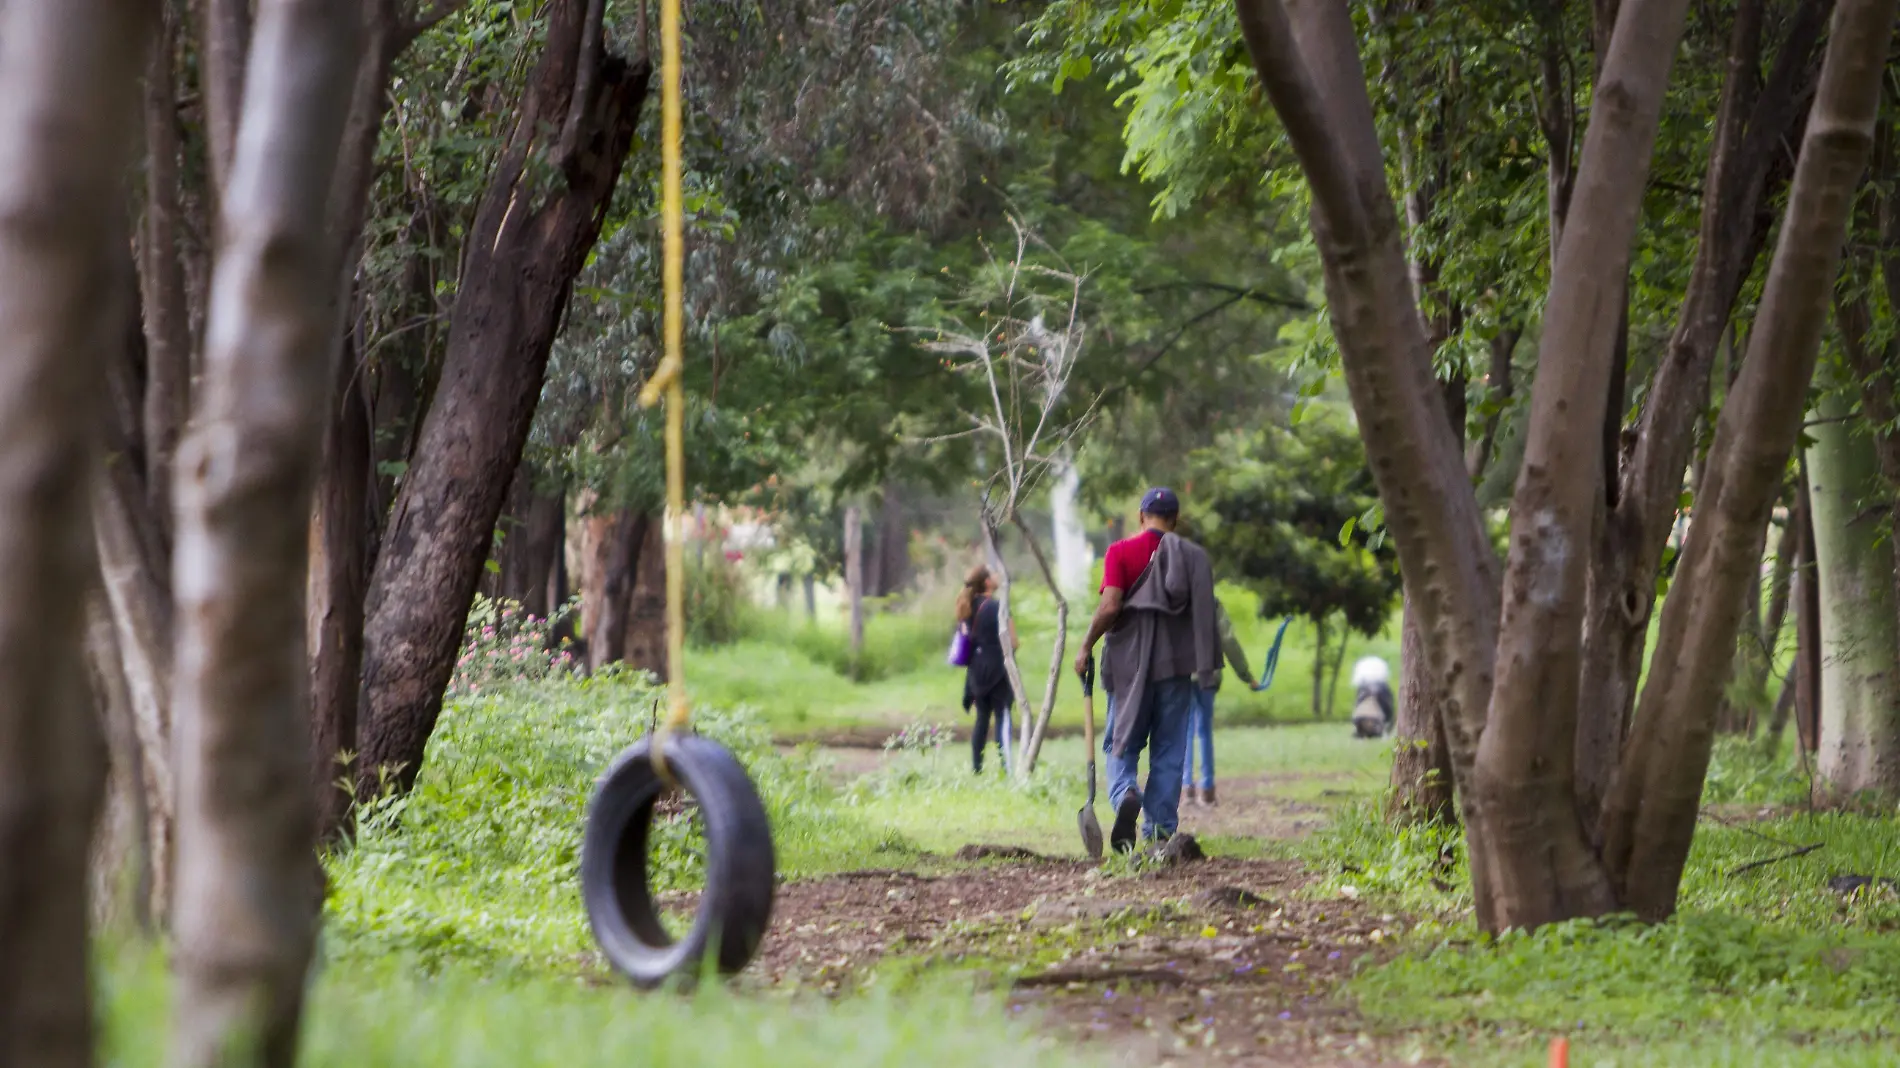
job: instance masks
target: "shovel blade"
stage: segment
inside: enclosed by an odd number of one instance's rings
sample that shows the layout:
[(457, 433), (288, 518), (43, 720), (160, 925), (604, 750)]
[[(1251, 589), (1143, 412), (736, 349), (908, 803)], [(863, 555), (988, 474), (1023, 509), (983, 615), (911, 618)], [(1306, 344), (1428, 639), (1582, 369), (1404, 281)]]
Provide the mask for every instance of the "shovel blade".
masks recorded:
[(1078, 812), (1078, 824), (1085, 848), (1091, 860), (1100, 861), (1104, 855), (1104, 838), (1102, 829), (1094, 813), (1092, 808), (1085, 807)]
[(1094, 762), (1091, 758), (1088, 765), (1088, 781), (1089, 787), (1087, 803), (1078, 811), (1078, 826), (1086, 850), (1091, 860), (1100, 861), (1104, 855), (1104, 839), (1103, 832), (1094, 811), (1094, 805), (1096, 794), (1096, 771)]

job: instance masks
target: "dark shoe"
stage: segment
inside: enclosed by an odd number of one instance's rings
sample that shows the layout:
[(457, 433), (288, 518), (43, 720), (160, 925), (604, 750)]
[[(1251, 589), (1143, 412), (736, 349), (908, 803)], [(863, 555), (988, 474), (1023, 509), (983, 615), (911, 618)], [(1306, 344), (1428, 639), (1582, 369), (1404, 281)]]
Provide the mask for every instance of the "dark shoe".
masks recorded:
[(1141, 811), (1142, 799), (1138, 792), (1131, 790), (1123, 799), (1117, 809), (1110, 836), (1111, 847), (1117, 852), (1123, 853), (1132, 852), (1135, 843)]
[(1216, 794), (1215, 787), (1211, 786), (1202, 787), (1199, 792), (1199, 801), (1202, 805), (1211, 807), (1217, 805)]

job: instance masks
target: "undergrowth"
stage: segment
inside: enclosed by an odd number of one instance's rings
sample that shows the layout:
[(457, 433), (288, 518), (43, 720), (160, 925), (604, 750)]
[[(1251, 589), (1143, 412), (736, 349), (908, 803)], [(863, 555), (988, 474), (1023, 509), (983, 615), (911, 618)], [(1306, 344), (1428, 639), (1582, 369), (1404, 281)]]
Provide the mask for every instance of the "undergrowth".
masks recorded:
[[(325, 928), (326, 949), (332, 958), (360, 960), (398, 953), (429, 967), (452, 959), (489, 965), (570, 972), (592, 953), (577, 889), (578, 851), (587, 800), (596, 778), (619, 750), (647, 733), (657, 708), (658, 692), (632, 673), (608, 672), (587, 679), (562, 676), (487, 690), (446, 707), (414, 791), (365, 805), (352, 843), (325, 859), (330, 885)], [(782, 872), (802, 874), (858, 865), (879, 854), (908, 846), (828, 802), (828, 790), (811, 761), (788, 760), (777, 753), (755, 715), (707, 707), (695, 713), (695, 728), (730, 748), (748, 768), (767, 803)], [(654, 856), (655, 879), (662, 890), (696, 886), (701, 844), (692, 819), (676, 817), (661, 823)]]
[(1900, 876), (1900, 824), (1890, 818), (1776, 808), (1807, 795), (1790, 757), (1770, 761), (1754, 743), (1723, 740), (1710, 773), (1710, 803), (1770, 807), (1767, 818), (1743, 819), (1705, 810), (1681, 885), (1680, 912), (1668, 923), (1647, 926), (1625, 919), (1573, 922), (1487, 939), (1475, 929), (1461, 830), (1434, 826), (1395, 829), (1384, 822), (1381, 798), (1347, 805), (1332, 824), (1296, 847), (1320, 878), (1314, 893), (1370, 898), (1415, 918), (1405, 955), (1360, 974), (1349, 987), (1364, 1015), (1383, 1026), (1436, 1028), (1461, 1045), (1461, 1063), (1488, 1063), (1498, 1041), (1526, 1043), (1550, 1031), (1574, 1032), (1596, 1054), (1572, 1062), (1590, 1065), (1756, 1064), (1849, 1065), (1883, 1063), (1871, 1051), (1900, 1035), (1891, 1007), (1900, 997), (1900, 893), (1879, 885), (1842, 895), (1828, 881), (1840, 875)]

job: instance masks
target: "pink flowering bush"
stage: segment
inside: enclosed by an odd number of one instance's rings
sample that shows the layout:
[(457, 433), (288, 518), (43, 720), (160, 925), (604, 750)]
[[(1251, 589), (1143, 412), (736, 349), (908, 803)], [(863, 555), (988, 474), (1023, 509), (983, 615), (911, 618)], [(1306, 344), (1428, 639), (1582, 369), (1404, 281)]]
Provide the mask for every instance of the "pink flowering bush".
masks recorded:
[(517, 602), (478, 596), (467, 618), (463, 644), (446, 695), (447, 700), (471, 697), (504, 684), (544, 679), (561, 674), (577, 674), (582, 666), (563, 639), (557, 645), (551, 638), (558, 624), (575, 609), (571, 601), (549, 618), (536, 617), (523, 610)]

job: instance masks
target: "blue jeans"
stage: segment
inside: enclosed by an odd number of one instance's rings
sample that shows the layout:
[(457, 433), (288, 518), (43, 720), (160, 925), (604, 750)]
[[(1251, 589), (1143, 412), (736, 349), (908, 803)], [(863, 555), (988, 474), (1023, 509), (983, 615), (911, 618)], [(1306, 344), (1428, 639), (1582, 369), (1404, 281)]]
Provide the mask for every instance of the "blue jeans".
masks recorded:
[[(1125, 752), (1119, 758), (1112, 753), (1117, 699), (1109, 693), (1106, 734), (1103, 743), (1108, 771), (1110, 804), (1117, 809), (1130, 792), (1139, 792), (1145, 817), (1144, 837), (1152, 838), (1172, 836), (1178, 826), (1179, 803), (1187, 754), (1188, 726), (1197, 688), (1191, 675), (1150, 682), (1143, 696), (1145, 720), (1130, 739)], [(1147, 789), (1138, 790), (1139, 759), (1144, 748), (1150, 749)]]
[(1199, 750), (1202, 772), (1200, 785), (1206, 790), (1214, 787), (1214, 757), (1212, 737), (1212, 715), (1216, 691), (1197, 688), (1190, 710), (1187, 744), (1183, 759), (1183, 788), (1194, 785), (1193, 772), (1195, 749)]

